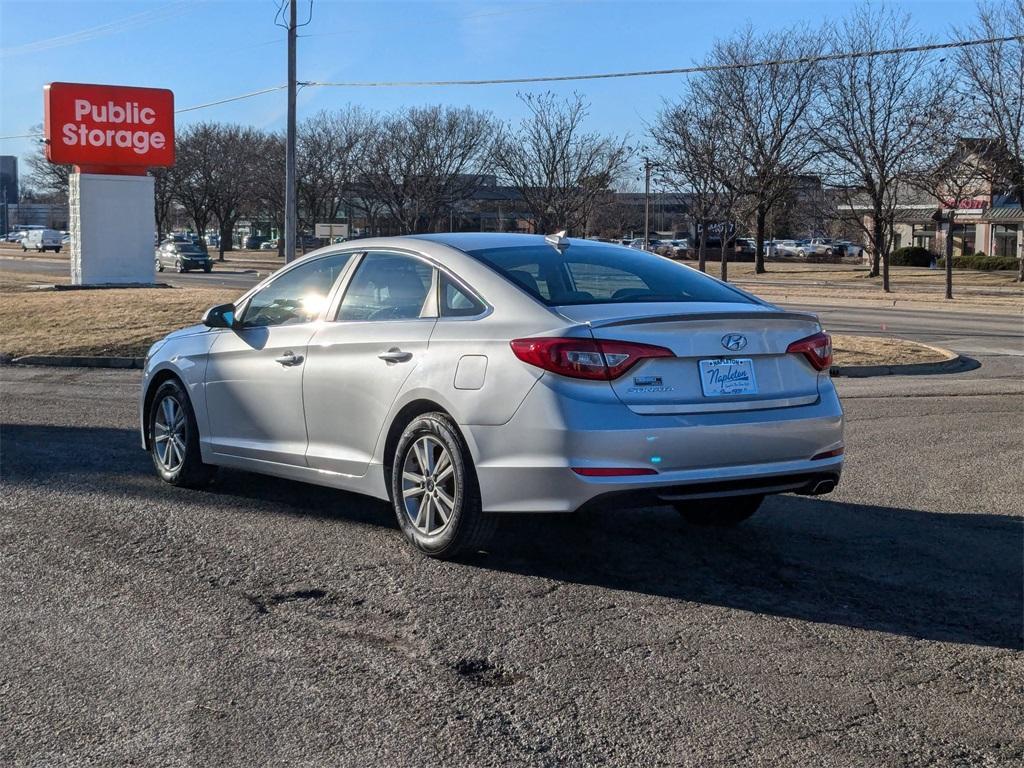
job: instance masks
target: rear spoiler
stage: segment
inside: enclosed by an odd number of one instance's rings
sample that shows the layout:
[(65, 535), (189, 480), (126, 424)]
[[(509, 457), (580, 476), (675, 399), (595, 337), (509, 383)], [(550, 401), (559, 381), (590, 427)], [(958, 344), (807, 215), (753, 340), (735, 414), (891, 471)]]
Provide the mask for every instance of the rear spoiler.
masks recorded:
[(647, 324), (698, 321), (747, 319), (752, 320), (795, 320), (812, 322), (820, 324), (818, 316), (812, 313), (784, 311), (770, 312), (731, 311), (727, 312), (690, 313), (684, 314), (650, 316), (590, 322), (591, 327), (608, 327), (625, 326), (637, 324)]

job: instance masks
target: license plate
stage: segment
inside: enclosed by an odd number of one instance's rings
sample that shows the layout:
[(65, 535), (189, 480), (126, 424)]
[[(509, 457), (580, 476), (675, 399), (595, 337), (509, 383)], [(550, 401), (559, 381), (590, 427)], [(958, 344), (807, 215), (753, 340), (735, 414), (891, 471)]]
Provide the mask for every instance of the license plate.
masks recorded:
[(699, 363), (702, 390), (705, 397), (712, 397), (757, 394), (756, 381), (754, 375), (752, 359), (724, 359), (702, 360)]

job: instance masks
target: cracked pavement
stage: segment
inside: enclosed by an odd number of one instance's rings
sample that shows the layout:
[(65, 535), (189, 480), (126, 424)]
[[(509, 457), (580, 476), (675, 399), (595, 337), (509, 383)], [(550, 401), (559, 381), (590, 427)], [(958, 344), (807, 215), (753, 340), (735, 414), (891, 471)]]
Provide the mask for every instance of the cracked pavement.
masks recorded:
[(492, 550), (457, 563), (432, 562), (404, 547), (388, 507), (353, 494), (227, 471), (207, 492), (161, 485), (135, 435), (137, 372), (7, 367), (0, 369), (0, 659), (0, 764), (17, 766), (94, 765), (230, 766), (782, 765), (840, 766), (1017, 765), (1024, 759), (1022, 617), (1024, 358), (991, 357), (975, 372), (939, 377), (839, 380), (848, 419), (846, 471), (838, 492), (822, 499), (774, 496), (749, 524), (728, 532), (689, 528), (668, 508), (573, 517), (522, 517), (503, 521)]

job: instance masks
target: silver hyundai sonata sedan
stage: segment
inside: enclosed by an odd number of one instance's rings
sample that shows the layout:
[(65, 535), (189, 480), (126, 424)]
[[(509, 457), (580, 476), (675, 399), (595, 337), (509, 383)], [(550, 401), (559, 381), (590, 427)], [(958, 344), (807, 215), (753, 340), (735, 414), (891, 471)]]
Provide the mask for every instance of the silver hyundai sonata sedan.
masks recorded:
[(231, 304), (210, 308), (199, 325), (171, 333), (148, 351), (140, 400), (141, 437), (162, 479), (175, 485), (201, 486), (220, 465), (325, 485), (389, 500), (408, 542), (429, 555), (445, 558), (482, 545), (494, 528), (495, 513), (570, 512), (598, 504), (622, 511), (648, 504), (670, 504), (694, 524), (733, 525), (753, 515), (767, 493), (828, 494), (838, 482), (843, 462), (843, 415), (829, 372), (832, 343), (814, 315), (786, 311), (670, 259), (634, 249), (558, 236), (463, 233), (361, 240), (324, 248), (290, 264)]

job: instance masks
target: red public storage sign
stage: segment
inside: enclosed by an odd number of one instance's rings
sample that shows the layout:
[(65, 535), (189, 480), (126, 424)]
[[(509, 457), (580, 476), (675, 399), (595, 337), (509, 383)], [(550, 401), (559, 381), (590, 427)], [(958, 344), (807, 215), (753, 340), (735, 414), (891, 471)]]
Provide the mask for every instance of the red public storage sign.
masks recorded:
[(173, 92), (163, 89), (57, 82), (44, 87), (44, 118), (47, 160), (59, 164), (72, 164), (98, 170), (135, 169), (141, 173), (145, 167), (170, 166), (174, 164), (174, 115)]

